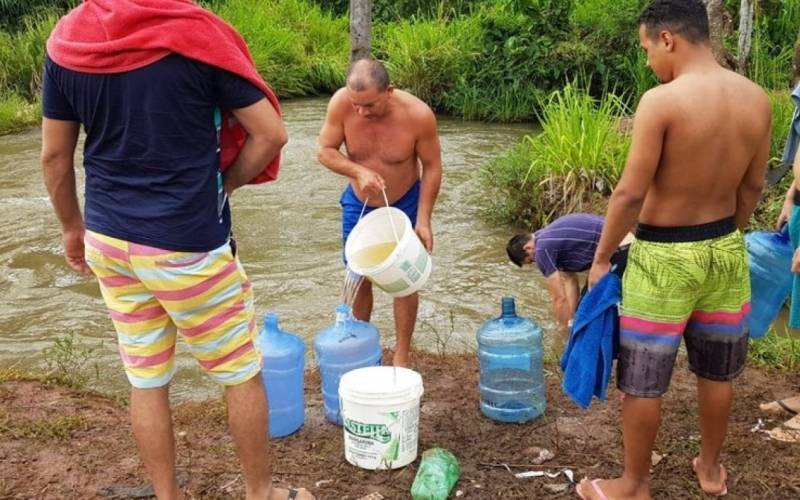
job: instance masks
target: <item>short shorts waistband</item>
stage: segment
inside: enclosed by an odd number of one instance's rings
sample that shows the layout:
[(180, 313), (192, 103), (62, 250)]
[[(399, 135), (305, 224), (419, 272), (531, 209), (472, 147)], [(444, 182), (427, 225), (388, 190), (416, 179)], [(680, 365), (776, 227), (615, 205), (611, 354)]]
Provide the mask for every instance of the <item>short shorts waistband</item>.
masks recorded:
[(638, 224), (636, 232), (636, 238), (640, 240), (655, 242), (670, 243), (676, 243), (700, 241), (721, 237), (737, 231), (737, 227), (735, 222), (735, 218), (732, 216), (726, 218), (711, 222), (698, 225), (688, 226), (658, 226), (643, 224)]

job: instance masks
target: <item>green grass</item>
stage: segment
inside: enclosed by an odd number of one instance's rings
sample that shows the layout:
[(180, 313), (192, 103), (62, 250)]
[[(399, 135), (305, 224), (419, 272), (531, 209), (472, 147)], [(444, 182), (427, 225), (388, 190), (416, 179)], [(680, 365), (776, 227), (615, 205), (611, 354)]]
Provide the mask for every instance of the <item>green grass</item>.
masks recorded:
[(37, 101), (32, 103), (15, 94), (0, 96), (0, 135), (14, 132), (38, 124), (40, 119), (40, 103)]
[(800, 338), (787, 337), (777, 335), (773, 329), (772, 329), (761, 339), (751, 341), (748, 354), (749, 362), (759, 366), (775, 368), (794, 372), (800, 369)]
[(348, 19), (341, 17), (335, 17), (305, 0), (228, 0), (220, 3), (217, 13), (232, 24), (247, 41), (259, 72), (276, 92), (282, 97), (304, 96), (331, 92), (343, 84), (349, 55)]
[(102, 341), (95, 345), (88, 345), (74, 336), (74, 333), (70, 332), (63, 336), (56, 338), (51, 346), (43, 350), (45, 362), (47, 366), (47, 379), (55, 383), (80, 390), (85, 390), (91, 381), (99, 379), (99, 367), (95, 361), (95, 352), (102, 347)]
[(378, 56), (386, 60), (390, 74), (396, 86), (407, 90), (433, 106), (438, 107), (442, 104), (444, 95), (465, 73), (469, 68), (472, 60), (479, 52), (482, 34), (479, 21), (475, 18), (464, 18), (453, 20), (443, 17), (429, 20), (408, 20), (383, 26), (376, 30), (375, 51)]
[(560, 91), (554, 92), (543, 104), (540, 119), (542, 130), (540, 134), (525, 137), (522, 143), (481, 170), (480, 178), (485, 194), (483, 215), (491, 221), (528, 227), (540, 227), (559, 215), (594, 208), (608, 196), (619, 178), (630, 143), (630, 138), (620, 131), (620, 122), (629, 112), (622, 99), (610, 93), (599, 101), (574, 84), (570, 84)]
[(42, 418), (14, 418), (7, 410), (0, 409), (0, 436), (13, 439), (29, 439), (42, 441), (57, 440), (65, 440), (71, 438), (74, 432), (88, 429), (89, 423), (84, 416), (77, 415), (60, 415), (46, 416)]

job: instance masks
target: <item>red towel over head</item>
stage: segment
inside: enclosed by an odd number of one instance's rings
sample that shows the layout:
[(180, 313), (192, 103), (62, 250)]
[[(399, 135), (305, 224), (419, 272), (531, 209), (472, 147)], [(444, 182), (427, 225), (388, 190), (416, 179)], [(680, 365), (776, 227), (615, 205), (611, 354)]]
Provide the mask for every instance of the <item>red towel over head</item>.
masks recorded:
[[(84, 2), (61, 19), (53, 30), (47, 43), (47, 52), (51, 59), (61, 66), (78, 72), (104, 74), (125, 72), (140, 68), (157, 61), (172, 53), (229, 71), (245, 79), (260, 89), (280, 115), (280, 107), (277, 98), (258, 73), (245, 42), (235, 29), (218, 17), (189, 0), (84, 0)], [(220, 165), (223, 172), (235, 161), (248, 135), (229, 110), (223, 110), (222, 117)], [(276, 180), (281, 159), (279, 154), (249, 183), (254, 184)]]

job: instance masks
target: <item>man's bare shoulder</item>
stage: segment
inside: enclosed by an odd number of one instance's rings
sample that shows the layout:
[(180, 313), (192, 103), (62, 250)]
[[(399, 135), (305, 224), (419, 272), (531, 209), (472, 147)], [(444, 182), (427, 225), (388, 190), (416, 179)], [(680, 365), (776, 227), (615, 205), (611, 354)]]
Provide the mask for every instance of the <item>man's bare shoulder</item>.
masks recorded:
[(348, 100), (345, 86), (336, 91), (331, 98), (328, 105), (327, 112), (329, 116), (333, 116), (344, 117), (347, 111), (351, 106)]
[(435, 118), (435, 115), (432, 109), (422, 100), (407, 91), (399, 90), (400, 89), (394, 91), (408, 113), (410, 118), (414, 120), (428, 121)]
[(746, 95), (747, 101), (745, 101), (748, 106), (755, 106), (755, 109), (762, 113), (768, 113), (771, 117), (771, 111), (772, 109), (771, 102), (767, 93), (762, 87), (742, 75), (732, 72), (735, 76), (733, 78), (737, 79), (739, 84)]
[(675, 97), (681, 93), (669, 84), (663, 84), (650, 89), (645, 92), (640, 99), (639, 103), (636, 110), (637, 117), (642, 114), (653, 115), (659, 115), (667, 113), (670, 109)]

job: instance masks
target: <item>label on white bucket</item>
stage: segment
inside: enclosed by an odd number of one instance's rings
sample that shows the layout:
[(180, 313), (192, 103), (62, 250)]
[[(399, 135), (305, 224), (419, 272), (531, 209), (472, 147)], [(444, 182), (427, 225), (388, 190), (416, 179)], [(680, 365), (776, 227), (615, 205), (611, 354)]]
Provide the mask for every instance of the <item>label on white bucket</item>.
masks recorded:
[[(347, 372), (340, 383), (340, 395), (344, 434), (345, 457), (349, 463), (365, 469), (392, 469), (402, 467), (414, 461), (417, 455), (420, 399), (423, 391), (421, 377), (416, 372), (407, 369), (388, 367), (369, 367)], [(379, 393), (374, 390), (383, 384), (383, 392)]]
[(414, 461), (417, 455), (419, 408), (418, 403), (411, 407), (390, 412), (360, 411), (352, 406), (347, 410), (343, 409), (343, 424), (345, 435), (345, 454), (347, 461), (354, 465), (367, 469), (392, 469), (404, 466)]

